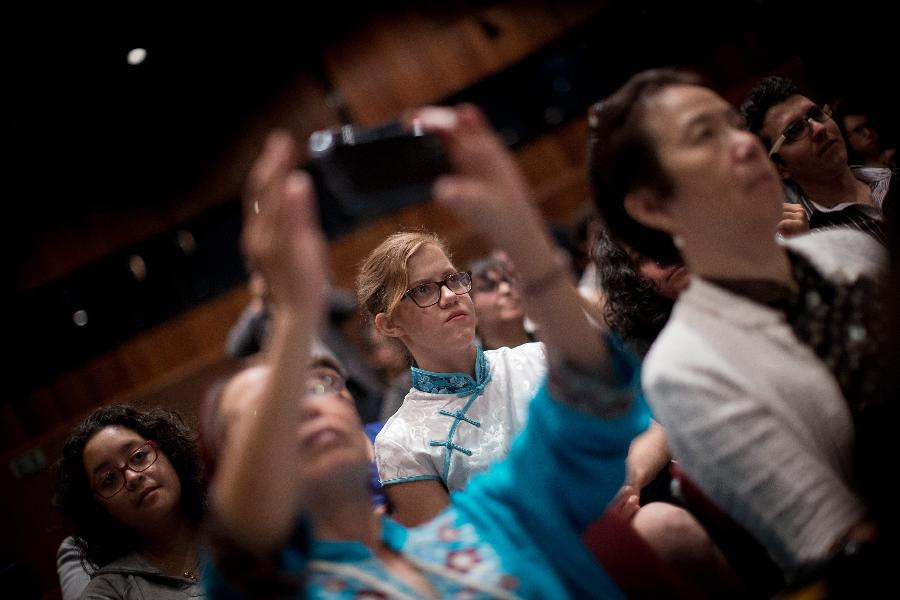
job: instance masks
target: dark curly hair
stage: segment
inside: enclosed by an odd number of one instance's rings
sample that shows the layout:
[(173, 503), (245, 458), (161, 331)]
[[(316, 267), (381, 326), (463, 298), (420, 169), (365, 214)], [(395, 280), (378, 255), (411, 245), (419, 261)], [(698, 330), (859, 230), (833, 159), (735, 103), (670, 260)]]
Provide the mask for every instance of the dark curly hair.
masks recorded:
[(703, 85), (703, 80), (695, 74), (671, 69), (653, 69), (637, 73), (612, 95), (592, 106), (589, 112), (588, 174), (598, 214), (615, 237), (652, 259), (670, 263), (680, 261), (681, 257), (669, 234), (642, 224), (632, 218), (625, 208), (625, 199), (629, 193), (643, 187), (651, 189), (663, 197), (671, 196), (675, 183), (662, 167), (653, 141), (644, 126), (644, 119), (649, 107), (648, 102), (669, 87), (679, 85)]
[(132, 430), (149, 440), (155, 441), (174, 467), (181, 484), (181, 506), (191, 522), (198, 526), (205, 508), (206, 485), (195, 432), (188, 427), (177, 413), (163, 409), (141, 410), (127, 405), (111, 405), (97, 409), (71, 432), (64, 445), (61, 459), (55, 465), (57, 482), (54, 503), (73, 530), (76, 543), (82, 551), (86, 562), (96, 567), (101, 567), (138, 547), (138, 539), (135, 533), (114, 519), (96, 500), (84, 468), (83, 455), (85, 446), (99, 431), (109, 426), (121, 426)]
[(761, 133), (767, 113), (772, 107), (785, 101), (791, 97), (802, 93), (796, 84), (791, 80), (783, 77), (771, 76), (762, 79), (753, 87), (741, 105), (740, 110), (749, 130), (760, 138), (764, 143), (767, 149), (775, 142)]
[(604, 317), (611, 330), (615, 332), (631, 347), (643, 355), (649, 348), (667, 322), (675, 302), (657, 293), (654, 282), (638, 274), (631, 258), (625, 250), (613, 240), (606, 231), (600, 231), (592, 252), (605, 298)]

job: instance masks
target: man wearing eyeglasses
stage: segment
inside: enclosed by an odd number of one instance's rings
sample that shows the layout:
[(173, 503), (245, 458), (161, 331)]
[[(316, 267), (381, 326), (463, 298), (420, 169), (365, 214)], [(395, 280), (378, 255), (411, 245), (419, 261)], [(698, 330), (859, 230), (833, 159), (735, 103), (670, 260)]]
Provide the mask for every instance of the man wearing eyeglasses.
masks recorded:
[(849, 168), (847, 161), (847, 151), (839, 129), (827, 107), (821, 107), (800, 92), (799, 88), (789, 79), (770, 76), (757, 83), (740, 107), (750, 130), (761, 138), (784, 181), (788, 200), (779, 231), (786, 236), (817, 228), (850, 227), (867, 233), (886, 245), (887, 238), (883, 223), (882, 204), (889, 188), (891, 173), (888, 169), (868, 168)]

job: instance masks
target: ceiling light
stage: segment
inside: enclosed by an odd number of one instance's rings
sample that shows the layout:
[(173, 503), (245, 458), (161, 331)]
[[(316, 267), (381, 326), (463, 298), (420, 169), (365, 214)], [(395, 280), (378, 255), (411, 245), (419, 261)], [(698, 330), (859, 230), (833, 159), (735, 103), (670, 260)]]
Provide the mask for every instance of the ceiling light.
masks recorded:
[(128, 52), (127, 59), (128, 64), (133, 66), (141, 64), (145, 60), (147, 55), (147, 51), (143, 48), (134, 48)]

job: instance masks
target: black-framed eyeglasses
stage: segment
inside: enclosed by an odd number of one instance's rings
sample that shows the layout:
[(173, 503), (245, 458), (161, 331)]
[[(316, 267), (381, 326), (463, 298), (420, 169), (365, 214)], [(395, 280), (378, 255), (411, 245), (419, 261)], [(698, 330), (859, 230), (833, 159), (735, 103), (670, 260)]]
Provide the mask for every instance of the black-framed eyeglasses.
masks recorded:
[(769, 153), (769, 158), (778, 152), (785, 143), (793, 143), (808, 136), (812, 129), (810, 122), (812, 120), (822, 124), (831, 118), (831, 110), (827, 105), (822, 108), (816, 105), (809, 109), (806, 115), (791, 122), (784, 128), (781, 135), (773, 145)]
[(464, 271), (450, 274), (441, 281), (429, 282), (421, 283), (403, 293), (403, 298), (410, 298), (419, 308), (426, 308), (438, 303), (441, 297), (441, 289), (446, 286), (451, 292), (457, 295), (462, 295), (471, 291), (472, 285), (471, 273)]
[(125, 486), (125, 470), (131, 470), (135, 472), (142, 472), (146, 470), (156, 462), (158, 458), (157, 444), (153, 441), (148, 441), (132, 452), (123, 466), (104, 472), (93, 481), (93, 490), (99, 496), (105, 499), (110, 499), (121, 491)]

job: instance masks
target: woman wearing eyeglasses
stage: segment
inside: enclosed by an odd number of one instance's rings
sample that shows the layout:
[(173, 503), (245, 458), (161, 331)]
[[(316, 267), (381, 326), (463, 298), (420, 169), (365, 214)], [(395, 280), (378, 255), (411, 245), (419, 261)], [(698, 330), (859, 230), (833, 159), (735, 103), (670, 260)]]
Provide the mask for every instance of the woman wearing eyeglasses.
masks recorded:
[(85, 562), (96, 569), (82, 597), (87, 599), (190, 598), (204, 595), (199, 585), (196, 532), (205, 504), (205, 488), (195, 435), (175, 413), (159, 409), (143, 411), (121, 404), (99, 408), (71, 433), (63, 448), (63, 455), (57, 466), (56, 504), (73, 528), (76, 542), (83, 552)]
[(429, 520), (447, 505), (449, 491), (463, 488), (471, 476), (506, 455), (514, 435), (525, 425), (529, 400), (534, 396), (546, 371), (543, 345), (537, 343), (486, 351), (475, 345), (476, 313), (470, 294), (472, 283), (470, 273), (459, 271), (451, 261), (445, 243), (435, 234), (414, 231), (394, 234), (373, 250), (361, 268), (356, 284), (360, 304), (366, 308), (379, 332), (403, 344), (414, 360), (411, 389), (397, 413), (387, 422), (376, 440), (376, 460), (380, 477), (397, 520), (412, 526)]
[(865, 508), (856, 490), (851, 466), (854, 443), (854, 419), (871, 395), (880, 359), (878, 341), (880, 249), (874, 238), (846, 229), (815, 232), (778, 244), (775, 234), (782, 216), (783, 194), (778, 174), (761, 143), (730, 104), (691, 75), (667, 70), (641, 72), (591, 111), (590, 172), (596, 205), (613, 236), (653, 260), (668, 262), (681, 258), (691, 273), (691, 284), (679, 295), (671, 316), (643, 363), (642, 384), (655, 416), (666, 429), (671, 452), (686, 473), (720, 507), (759, 541), (790, 579), (865, 531)]
[(526, 329), (523, 299), (514, 267), (502, 253), (496, 252), (471, 263), (470, 267), (473, 288), (471, 294), (478, 316), (478, 335), (483, 348), (492, 349), (507, 347), (513, 348), (535, 340)]

